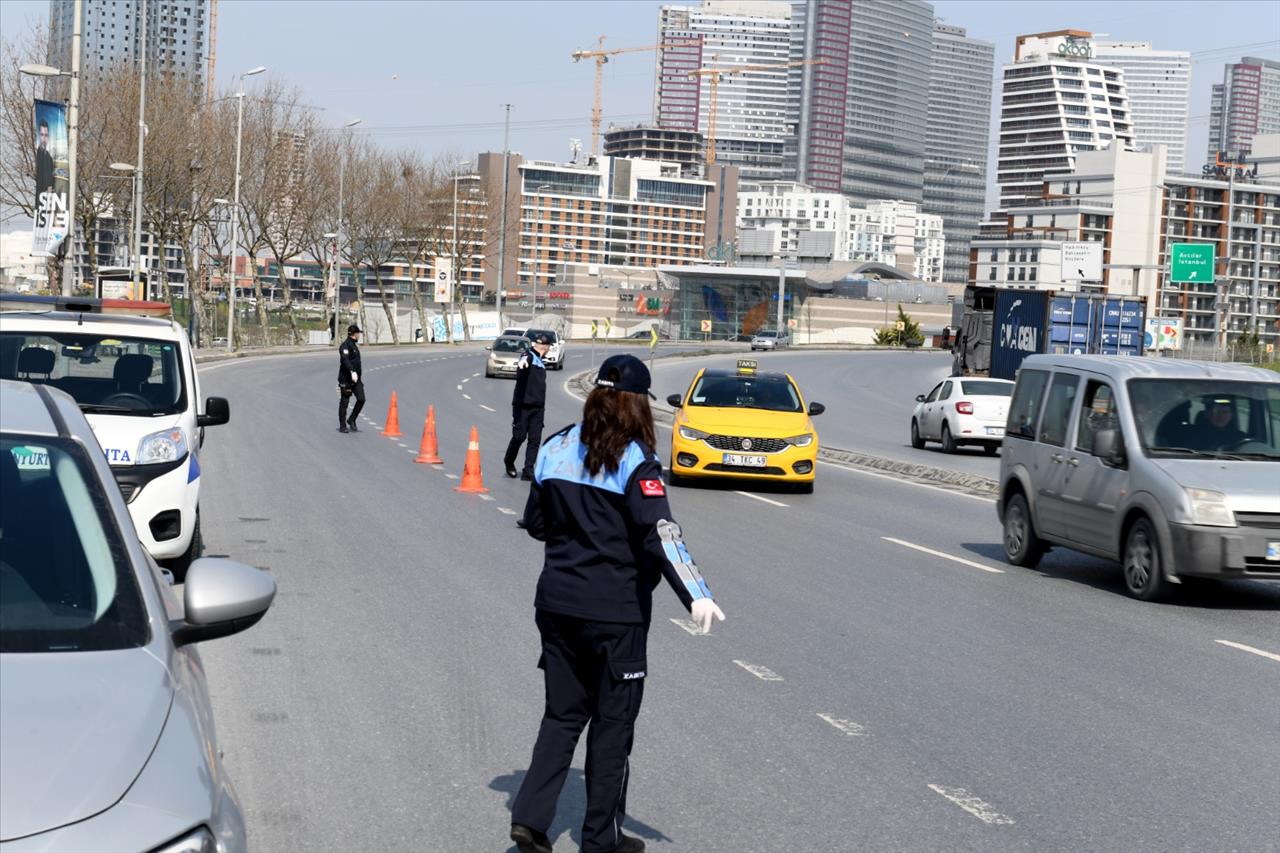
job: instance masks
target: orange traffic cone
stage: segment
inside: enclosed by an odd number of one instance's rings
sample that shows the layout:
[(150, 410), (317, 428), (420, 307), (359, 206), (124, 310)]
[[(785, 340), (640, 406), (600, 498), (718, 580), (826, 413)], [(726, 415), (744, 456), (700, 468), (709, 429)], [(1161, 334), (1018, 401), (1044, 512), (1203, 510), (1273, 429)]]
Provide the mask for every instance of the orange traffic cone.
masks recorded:
[(477, 428), (473, 425), (471, 429), (467, 453), (465, 460), (463, 477), (459, 486), (455, 488), (455, 491), (467, 493), (485, 493), (489, 491), (483, 484)]
[(429, 464), (442, 464), (442, 460), (438, 454), (437, 438), (434, 411), (433, 406), (429, 406), (421, 441), (419, 454), (413, 462)]
[(402, 435), (399, 428), (397, 395), (394, 390), (391, 395), (390, 404), (384, 429), (381, 434), (384, 436), (392, 438), (398, 438)]

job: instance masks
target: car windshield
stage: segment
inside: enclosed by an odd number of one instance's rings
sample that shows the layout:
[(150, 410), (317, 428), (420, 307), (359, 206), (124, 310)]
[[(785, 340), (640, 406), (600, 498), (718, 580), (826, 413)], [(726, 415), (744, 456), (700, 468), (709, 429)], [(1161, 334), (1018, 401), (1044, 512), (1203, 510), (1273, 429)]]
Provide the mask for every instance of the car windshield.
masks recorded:
[(697, 381), (689, 400), (689, 405), (696, 406), (748, 408), (785, 412), (802, 412), (800, 396), (788, 378), (781, 376), (712, 376), (704, 375)]
[(186, 388), (179, 346), (175, 342), (72, 331), (57, 332), (7, 331), (0, 334), (0, 377), (50, 385), (70, 394), (84, 411), (145, 417), (181, 413), (186, 407)]
[(520, 352), (524, 347), (525, 342), (517, 339), (505, 338), (500, 338), (493, 344), (493, 351), (497, 352), (514, 353)]
[(761, 331), (756, 333), (756, 337), (763, 338), (773, 338), (777, 337), (777, 333), (773, 331)]
[(110, 650), (144, 646), (149, 636), (145, 611), (125, 545), (112, 521), (107, 495), (82, 448), (67, 440), (9, 434), (0, 438), (0, 620), (0, 653), (31, 653)]
[(1192, 457), (1269, 460), (1280, 461), (1280, 382), (1248, 382), (1217, 380), (1142, 379), (1129, 381), (1129, 392), (1135, 421), (1144, 451), (1152, 457)]
[(532, 329), (526, 333), (526, 337), (532, 340), (536, 339), (540, 335), (544, 335), (548, 337), (551, 344), (555, 344), (558, 339), (556, 333), (550, 330)]
[(962, 384), (962, 394), (978, 396), (991, 396), (1010, 397), (1013, 389), (1013, 383), (986, 381), (963, 380)]

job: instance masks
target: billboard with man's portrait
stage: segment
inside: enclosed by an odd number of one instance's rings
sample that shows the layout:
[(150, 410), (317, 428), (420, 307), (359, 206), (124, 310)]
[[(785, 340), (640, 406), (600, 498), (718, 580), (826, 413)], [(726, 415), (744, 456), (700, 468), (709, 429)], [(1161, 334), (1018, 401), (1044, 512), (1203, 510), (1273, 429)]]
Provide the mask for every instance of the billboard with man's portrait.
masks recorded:
[(33, 111), (35, 183), (36, 198), (32, 250), (32, 255), (43, 256), (54, 254), (69, 231), (68, 204), (69, 164), (66, 105), (37, 99)]

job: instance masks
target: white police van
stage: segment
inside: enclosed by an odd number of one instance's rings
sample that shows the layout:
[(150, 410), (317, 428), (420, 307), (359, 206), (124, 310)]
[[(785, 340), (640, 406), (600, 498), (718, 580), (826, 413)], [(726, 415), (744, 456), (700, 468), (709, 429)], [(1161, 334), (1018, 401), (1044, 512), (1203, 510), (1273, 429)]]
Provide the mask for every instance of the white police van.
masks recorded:
[(68, 392), (84, 411), (120, 487), (143, 545), (181, 581), (201, 547), (199, 527), (200, 453), (205, 427), (227, 423), (230, 405), (222, 397), (203, 400), (186, 330), (171, 319), (167, 303), (8, 295), (0, 301), (0, 378), (45, 384)]

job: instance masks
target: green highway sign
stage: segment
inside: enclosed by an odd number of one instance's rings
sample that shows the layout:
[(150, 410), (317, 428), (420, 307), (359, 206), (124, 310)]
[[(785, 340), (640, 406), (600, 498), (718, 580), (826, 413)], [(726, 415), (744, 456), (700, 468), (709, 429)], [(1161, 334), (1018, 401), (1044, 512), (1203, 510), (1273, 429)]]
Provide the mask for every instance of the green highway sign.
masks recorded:
[(1214, 279), (1215, 253), (1215, 244), (1207, 243), (1175, 243), (1170, 245), (1170, 282), (1175, 283), (1212, 283)]

